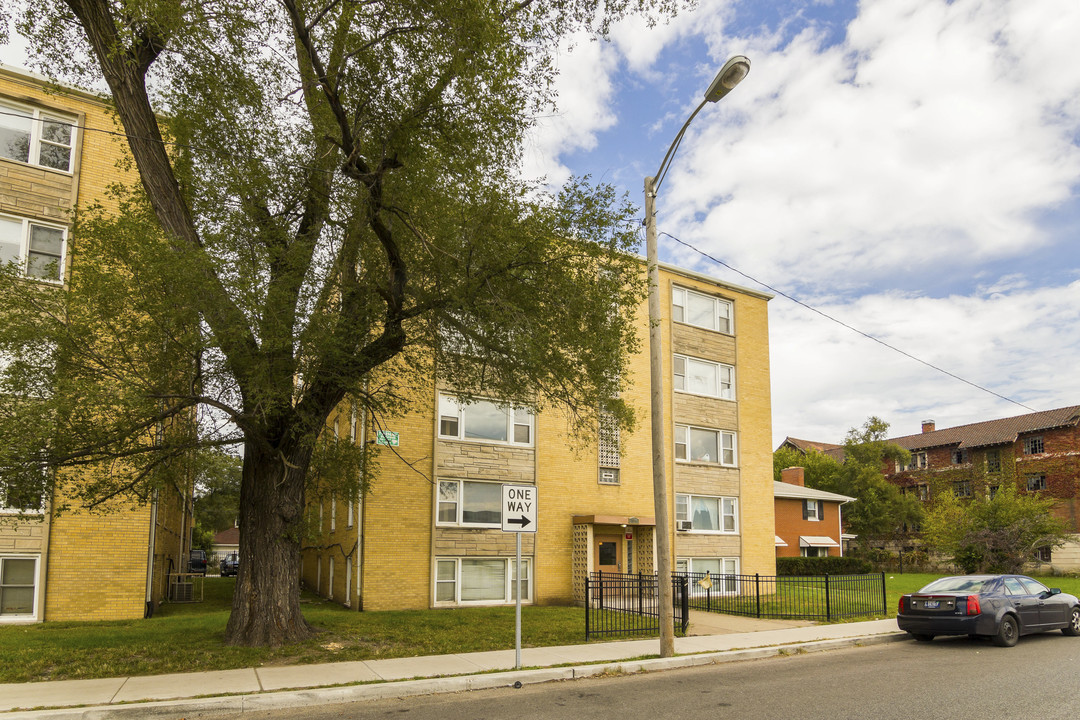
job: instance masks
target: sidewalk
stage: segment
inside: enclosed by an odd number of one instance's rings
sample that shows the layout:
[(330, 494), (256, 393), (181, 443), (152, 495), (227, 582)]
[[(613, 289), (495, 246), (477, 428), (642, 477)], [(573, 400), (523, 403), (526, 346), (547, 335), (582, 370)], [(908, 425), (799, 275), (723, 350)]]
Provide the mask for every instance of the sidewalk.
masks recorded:
[(764, 657), (792, 652), (793, 644), (802, 652), (903, 639), (894, 619), (820, 626), (799, 622), (774, 621), (693, 613), (690, 633), (701, 633), (675, 639), (675, 658), (658, 658), (659, 646), (657, 638), (556, 647), (521, 649), (522, 670), (515, 670), (515, 649), (452, 655), (260, 668), (150, 676), (0, 685), (0, 720), (140, 718), (193, 718), (205, 713), (241, 713), (309, 705), (458, 691), (578, 678), (615, 672), (641, 672)]

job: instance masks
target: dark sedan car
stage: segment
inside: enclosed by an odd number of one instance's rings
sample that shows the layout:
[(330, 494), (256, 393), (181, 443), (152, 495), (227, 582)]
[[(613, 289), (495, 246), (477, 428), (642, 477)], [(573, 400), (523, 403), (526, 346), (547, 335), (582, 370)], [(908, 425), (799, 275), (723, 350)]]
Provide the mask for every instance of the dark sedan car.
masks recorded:
[(220, 560), (220, 575), (223, 577), (232, 576), (236, 576), (238, 572), (238, 553), (229, 553)]
[(1080, 636), (1080, 602), (1075, 596), (1052, 589), (1029, 577), (1018, 575), (970, 575), (942, 578), (927, 585), (916, 593), (902, 596), (899, 602), (897, 621), (900, 629), (909, 633), (917, 640), (929, 641), (938, 635), (989, 636), (998, 646), (1009, 647), (1014, 646), (1021, 635), (1059, 629), (1067, 636)]

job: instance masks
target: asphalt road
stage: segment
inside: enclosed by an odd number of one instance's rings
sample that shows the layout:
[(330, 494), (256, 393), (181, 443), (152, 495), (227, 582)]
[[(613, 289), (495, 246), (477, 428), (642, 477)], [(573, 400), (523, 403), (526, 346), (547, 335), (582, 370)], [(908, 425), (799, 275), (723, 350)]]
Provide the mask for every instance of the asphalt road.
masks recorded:
[(563, 718), (578, 720), (608, 718), (621, 720), (691, 718), (874, 720), (944, 718), (951, 720), (1017, 718), (1060, 719), (1080, 718), (1080, 639), (1053, 633), (1022, 638), (1015, 648), (998, 648), (985, 641), (940, 638), (929, 644), (905, 642), (639, 675), (596, 678), (504, 689), (318, 707), (301, 710), (222, 716), (239, 720), (328, 720), (396, 717), (411, 720), (520, 720)]

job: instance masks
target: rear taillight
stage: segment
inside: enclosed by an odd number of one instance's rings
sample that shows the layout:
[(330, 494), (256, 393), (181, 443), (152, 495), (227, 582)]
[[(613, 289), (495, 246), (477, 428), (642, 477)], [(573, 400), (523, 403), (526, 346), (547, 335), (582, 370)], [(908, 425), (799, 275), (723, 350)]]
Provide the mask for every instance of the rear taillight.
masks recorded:
[(906, 595), (900, 597), (898, 605), (898, 614), (902, 614), (906, 612), (908, 608), (908, 602), (911, 597)]
[(981, 613), (981, 609), (978, 596), (976, 595), (969, 595), (967, 598), (967, 615), (977, 615)]

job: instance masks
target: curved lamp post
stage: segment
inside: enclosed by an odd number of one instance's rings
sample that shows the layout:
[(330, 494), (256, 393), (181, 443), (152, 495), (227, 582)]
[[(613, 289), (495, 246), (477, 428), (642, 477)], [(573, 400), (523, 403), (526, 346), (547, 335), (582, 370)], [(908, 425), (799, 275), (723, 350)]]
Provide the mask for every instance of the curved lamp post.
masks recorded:
[(648, 310), (649, 314), (652, 460), (656, 541), (661, 657), (672, 657), (674, 653), (674, 617), (671, 563), (671, 538), (668, 511), (668, 491), (666, 479), (666, 453), (663, 387), (663, 367), (661, 313), (655, 205), (657, 191), (689, 125), (706, 103), (716, 102), (729, 93), (749, 72), (750, 60), (738, 54), (727, 61), (711, 83), (701, 102), (685, 122), (670, 146), (657, 172), (644, 179), (646, 236), (649, 290)]

